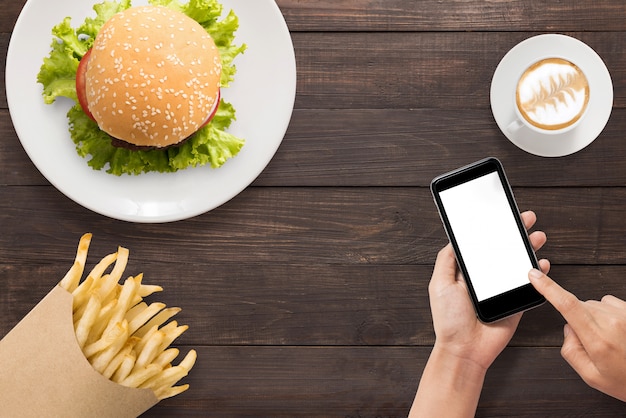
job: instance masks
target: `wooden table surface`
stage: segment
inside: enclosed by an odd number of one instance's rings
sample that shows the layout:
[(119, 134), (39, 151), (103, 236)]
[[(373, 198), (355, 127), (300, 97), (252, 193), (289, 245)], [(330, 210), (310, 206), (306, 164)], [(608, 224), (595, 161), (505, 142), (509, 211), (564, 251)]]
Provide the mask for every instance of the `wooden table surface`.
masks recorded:
[[(191, 327), (177, 343), (182, 349), (197, 348), (200, 359), (186, 380), (192, 387), (186, 394), (164, 401), (145, 413), (146, 417), (201, 416), (228, 417), (406, 417), (434, 340), (427, 290), (435, 254), (447, 241), (427, 187), (432, 177), (488, 155), (500, 158), (507, 170), (521, 210), (533, 209), (550, 241), (538, 255), (552, 260), (552, 277), (583, 299), (595, 299), (609, 293), (626, 299), (626, 7), (622, 0), (505, 1), (457, 0), (277, 0), (292, 34), (298, 70), (297, 95), (290, 127), (276, 156), (252, 185), (226, 204), (192, 219), (166, 224), (143, 224), (118, 221), (93, 213), (65, 197), (38, 172), (23, 150), (10, 119), (4, 87), (4, 64), (12, 28), (25, 1), (2, 0), (0, 19), (0, 54), (3, 58), (0, 105), (0, 335), (6, 334), (59, 280), (72, 263), (80, 234), (90, 231), (94, 236), (88, 261), (94, 263), (121, 245), (130, 249), (129, 275), (144, 272), (145, 282), (161, 284), (165, 290), (158, 298), (169, 305), (184, 308), (177, 318)], [(525, 153), (510, 143), (499, 130), (490, 111), (489, 88), (495, 68), (506, 52), (520, 41), (540, 33), (561, 33), (576, 37), (596, 50), (610, 70), (614, 86), (614, 108), (606, 128), (590, 146), (568, 157), (544, 158)], [(626, 416), (625, 404), (589, 388), (559, 355), (564, 321), (549, 304), (525, 314), (512, 341), (489, 371), (476, 416)]]

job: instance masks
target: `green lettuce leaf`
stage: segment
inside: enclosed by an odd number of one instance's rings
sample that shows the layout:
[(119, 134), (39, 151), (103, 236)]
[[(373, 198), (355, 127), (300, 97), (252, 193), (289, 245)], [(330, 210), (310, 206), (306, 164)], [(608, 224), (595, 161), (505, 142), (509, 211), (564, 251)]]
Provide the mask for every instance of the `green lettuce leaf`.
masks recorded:
[(235, 156), (240, 150), (244, 144), (244, 141), (231, 134), (227, 133), (225, 130), (235, 118), (234, 116), (235, 112), (233, 106), (221, 100), (215, 116), (211, 123), (197, 132), (186, 142), (180, 146), (172, 149), (171, 154), (177, 153), (171, 156), (171, 165), (176, 169), (180, 169), (189, 164), (195, 166), (209, 164), (214, 168), (220, 167), (229, 159)]
[[(89, 166), (96, 170), (104, 170), (115, 175), (131, 174), (136, 175), (146, 172), (172, 172), (186, 168), (209, 164), (216, 169), (238, 154), (245, 141), (225, 131), (235, 119), (235, 110), (231, 104), (221, 100), (216, 114), (212, 121), (179, 146), (161, 150), (134, 151), (112, 146), (110, 136), (99, 129), (96, 123), (83, 112), (78, 103), (67, 112), (70, 135), (80, 156), (87, 159)], [(54, 36), (49, 56), (45, 57), (36, 80), (43, 85), (43, 96), (45, 104), (53, 103), (57, 97), (67, 97), (77, 102), (75, 79), (79, 61), (90, 48), (101, 27), (115, 14), (131, 7), (131, 0), (107, 1), (94, 5), (95, 18), (88, 18), (76, 29), (72, 29), (70, 17), (66, 18), (51, 31)], [(221, 87), (227, 87), (233, 80), (237, 69), (233, 64), (234, 58), (245, 51), (246, 45), (234, 45), (234, 34), (239, 25), (237, 16), (231, 11), (224, 19), (219, 20), (222, 13), (222, 5), (215, 0), (191, 0), (184, 4), (176, 0), (150, 0), (150, 4), (168, 7), (186, 14), (200, 23), (216, 42), (222, 61)]]
[(190, 0), (186, 3), (182, 3), (177, 0), (149, 0), (149, 4), (156, 5), (165, 6), (184, 13), (188, 16), (195, 20), (205, 28), (217, 22), (222, 12), (222, 5), (216, 0)]
[(150, 171), (163, 172), (172, 172), (182, 169), (208, 164), (213, 168), (217, 168), (236, 155), (244, 145), (244, 140), (224, 131), (235, 118), (233, 106), (221, 100), (216, 115), (212, 122), (197, 132), (180, 146), (171, 147), (166, 150), (143, 150), (135, 151), (112, 146), (110, 137), (98, 128), (96, 123), (86, 115), (78, 104), (72, 107), (68, 112), (71, 138), (75, 142), (78, 153), (81, 157), (87, 158), (92, 157), (88, 161), (89, 166), (97, 170), (105, 169), (108, 173), (117, 175), (128, 174), (139, 174)]
[(246, 48), (245, 44), (238, 46), (233, 46), (234, 38), (234, 34), (239, 26), (238, 18), (232, 10), (231, 10), (224, 20), (207, 27), (207, 31), (214, 40), (219, 51), (222, 63), (221, 83), (222, 87), (228, 87), (233, 80), (236, 72), (236, 66), (232, 64), (236, 56), (244, 52)]
[(108, 0), (93, 7), (97, 14), (96, 18), (87, 18), (81, 27), (75, 30), (71, 25), (71, 18), (67, 17), (52, 29), (53, 39), (49, 56), (44, 58), (44, 62), (36, 80), (44, 86), (44, 102), (51, 105), (59, 95), (77, 101), (75, 82), (76, 73), (80, 59), (91, 47), (96, 36), (102, 25), (116, 13), (130, 7), (130, 0), (123, 0), (119, 3)]
[(114, 15), (131, 7), (131, 0), (120, 0), (119, 2), (113, 1), (107, 1), (94, 5), (93, 9), (96, 13), (96, 18), (86, 18), (83, 24), (77, 29), (77, 33), (87, 37), (87, 44), (91, 47), (97, 34), (103, 25)]

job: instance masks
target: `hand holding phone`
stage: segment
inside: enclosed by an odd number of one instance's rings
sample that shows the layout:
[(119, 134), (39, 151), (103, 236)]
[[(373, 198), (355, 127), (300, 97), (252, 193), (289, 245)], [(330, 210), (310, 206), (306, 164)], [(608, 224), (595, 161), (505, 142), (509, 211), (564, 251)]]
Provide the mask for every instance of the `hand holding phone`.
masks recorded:
[[(467, 295), (467, 282), (462, 279), (451, 243), (439, 251), (428, 289), (436, 340), (421, 378), (418, 391), (408, 417), (431, 416), (455, 416), (466, 415), (475, 410), (487, 370), (512, 337), (521, 318), (521, 313), (510, 316), (495, 324), (486, 324), (477, 319), (471, 302)], [(541, 231), (535, 231), (528, 236), (535, 251), (541, 248), (546, 242), (546, 235)], [(522, 221), (526, 229), (532, 228), (536, 221), (534, 212), (528, 211), (521, 214)], [(549, 260), (540, 260), (539, 264), (544, 274), (549, 271)]]
[(431, 190), (447, 234), (454, 250), (459, 268), (465, 279), (474, 308), (479, 319), (484, 322), (492, 322), (545, 303), (543, 296), (537, 292), (527, 279), (530, 268), (539, 268), (538, 263), (502, 165), (496, 158), (487, 158), (435, 178), (431, 184)]

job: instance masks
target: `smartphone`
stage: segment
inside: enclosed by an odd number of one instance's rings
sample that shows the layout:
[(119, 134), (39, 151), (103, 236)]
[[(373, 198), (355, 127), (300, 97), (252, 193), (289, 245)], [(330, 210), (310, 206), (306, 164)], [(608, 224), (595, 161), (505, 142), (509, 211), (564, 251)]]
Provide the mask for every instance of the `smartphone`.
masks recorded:
[(435, 178), (431, 183), (431, 190), (446, 232), (455, 252), (457, 263), (465, 279), (476, 314), (482, 322), (489, 323), (540, 305), (546, 301), (528, 281), (528, 272), (533, 268), (540, 268), (502, 165), (498, 159), (489, 157)]

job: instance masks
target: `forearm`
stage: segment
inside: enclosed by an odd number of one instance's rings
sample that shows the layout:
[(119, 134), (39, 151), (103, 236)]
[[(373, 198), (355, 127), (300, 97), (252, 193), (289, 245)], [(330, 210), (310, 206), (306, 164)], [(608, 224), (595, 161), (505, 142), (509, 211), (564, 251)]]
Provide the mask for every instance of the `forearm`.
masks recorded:
[(409, 414), (409, 418), (426, 417), (474, 417), (482, 388), (486, 371), (484, 368), (473, 362), (457, 357), (439, 348), (435, 345), (423, 373), (415, 399)]

